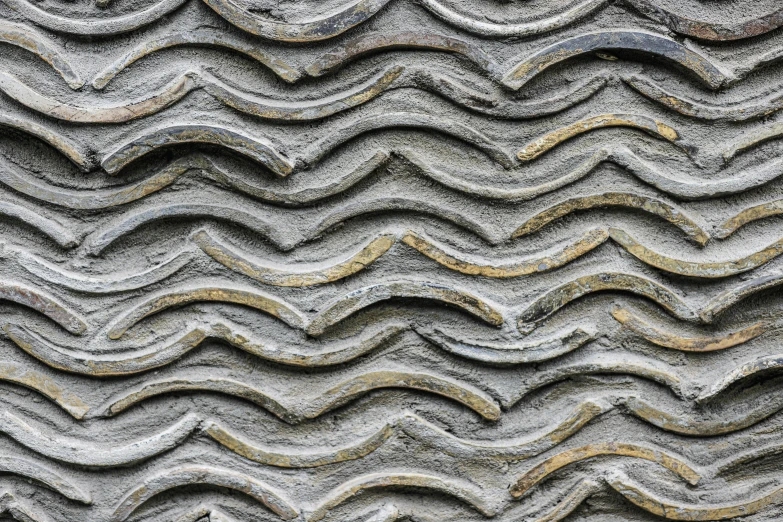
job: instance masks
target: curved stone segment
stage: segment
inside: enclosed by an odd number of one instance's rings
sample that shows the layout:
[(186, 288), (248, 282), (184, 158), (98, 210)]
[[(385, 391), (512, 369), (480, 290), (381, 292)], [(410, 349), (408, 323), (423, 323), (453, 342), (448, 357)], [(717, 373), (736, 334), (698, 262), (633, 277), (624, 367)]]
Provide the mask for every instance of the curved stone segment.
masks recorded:
[(751, 296), (780, 286), (783, 282), (783, 274), (778, 273), (767, 276), (758, 277), (744, 282), (719, 294), (708, 301), (699, 314), (701, 319), (707, 323), (711, 323), (721, 314), (741, 301)]
[(504, 320), (502, 312), (493, 305), (465, 291), (445, 286), (427, 282), (392, 281), (392, 282), (368, 286), (349, 293), (327, 304), (310, 322), (305, 329), (307, 333), (314, 336), (321, 335), (330, 327), (342, 321), (348, 317), (371, 305), (391, 299), (403, 298), (408, 299), (426, 299), (457, 307), (485, 322), (494, 326), (499, 326), (503, 324)]
[(667, 387), (675, 394), (683, 398), (690, 398), (691, 394), (683, 383), (683, 379), (668, 368), (655, 361), (630, 355), (619, 359), (600, 354), (585, 357), (576, 362), (557, 367), (540, 370), (522, 386), (518, 392), (504, 403), (503, 407), (512, 407), (526, 396), (539, 389), (577, 376), (592, 375), (607, 375), (612, 374), (634, 376), (653, 381)]
[(416, 473), (375, 473), (356, 478), (341, 485), (331, 491), (315, 510), (311, 512), (307, 518), (308, 522), (317, 522), (325, 518), (328, 512), (357, 495), (367, 490), (374, 489), (386, 489), (403, 487), (430, 490), (456, 498), (469, 505), (488, 518), (497, 514), (498, 509), (492, 505), (486, 494), (476, 486), (450, 479)]
[(263, 359), (280, 364), (306, 368), (321, 367), (342, 364), (376, 350), (409, 327), (393, 324), (378, 328), (369, 328), (361, 336), (328, 344), (318, 351), (305, 351), (268, 346), (242, 333), (240, 329), (217, 322), (199, 328), (195, 328), (173, 341), (166, 341), (160, 345), (133, 351), (126, 351), (116, 356), (106, 356), (92, 355), (59, 346), (23, 326), (7, 324), (4, 328), (6, 335), (22, 350), (51, 367), (72, 373), (100, 377), (129, 375), (147, 371), (173, 363), (210, 338), (224, 341), (232, 346)]
[(524, 496), (530, 489), (556, 471), (573, 463), (602, 456), (621, 456), (645, 460), (657, 463), (675, 473), (692, 485), (696, 485), (701, 480), (701, 476), (686, 463), (662, 450), (628, 443), (611, 442), (591, 444), (559, 453), (547, 459), (533, 468), (517, 479), (510, 489), (511, 495), (517, 498)]
[(690, 153), (696, 151), (693, 147), (685, 143), (678, 132), (668, 125), (650, 117), (632, 114), (603, 114), (578, 121), (574, 123), (551, 132), (531, 142), (517, 152), (517, 158), (521, 161), (530, 161), (544, 154), (564, 142), (582, 134), (603, 128), (626, 127), (642, 131), (654, 137), (663, 139), (680, 147)]
[(272, 40), (288, 42), (314, 42), (334, 37), (368, 20), (386, 5), (391, 0), (355, 0), (351, 3), (341, 8), (333, 14), (319, 17), (310, 21), (294, 23), (287, 23), (260, 17), (252, 13), (232, 0), (204, 0), (204, 2), (220, 16), (233, 25), (251, 34)]
[(626, 84), (644, 96), (678, 113), (695, 118), (708, 121), (724, 121), (739, 122), (762, 118), (783, 109), (783, 95), (776, 94), (748, 99), (736, 104), (718, 105), (702, 103), (673, 93), (665, 88), (644, 77), (636, 75), (629, 75), (622, 78)]
[(0, 127), (4, 127), (30, 135), (44, 142), (59, 152), (83, 172), (88, 172), (92, 167), (92, 161), (88, 152), (81, 149), (81, 147), (57, 133), (33, 121), (3, 114), (0, 117)]
[(738, 410), (727, 408), (723, 411), (717, 412), (702, 413), (700, 417), (670, 413), (662, 410), (638, 398), (632, 397), (623, 401), (622, 406), (629, 413), (654, 426), (665, 431), (682, 435), (699, 437), (724, 435), (742, 430), (752, 426), (783, 410), (783, 401), (777, 398), (754, 404), (751, 408), (746, 406)]
[(299, 516), (299, 511), (282, 492), (257, 479), (236, 471), (209, 466), (178, 466), (158, 473), (151, 476), (124, 496), (111, 515), (110, 522), (122, 522), (127, 519), (146, 502), (156, 496), (174, 488), (189, 485), (208, 485), (236, 490), (249, 496), (264, 506), (284, 520), (291, 520)]
[(293, 164), (284, 155), (277, 151), (274, 145), (265, 138), (251, 138), (237, 131), (222, 127), (196, 124), (192, 125), (175, 125), (147, 132), (106, 155), (101, 161), (101, 167), (110, 174), (115, 174), (127, 165), (143, 156), (163, 147), (187, 143), (200, 143), (220, 146), (243, 155), (265, 166), (279, 176), (284, 177), (293, 172)]
[(45, 96), (6, 73), (0, 71), (0, 91), (17, 102), (32, 110), (52, 118), (77, 123), (121, 123), (155, 114), (176, 103), (198, 87), (194, 74), (186, 74), (170, 82), (158, 92), (151, 95), (143, 100), (112, 107), (89, 107), (69, 105)]
[(47, 317), (74, 335), (80, 335), (86, 332), (87, 324), (78, 314), (67, 306), (48, 294), (36, 289), (12, 282), (1, 282), (0, 287), (0, 300), (9, 301), (34, 310)]
[(589, 479), (582, 479), (562, 497), (561, 501), (545, 514), (533, 520), (533, 522), (557, 522), (564, 519), (573, 512), (586, 500), (601, 490), (601, 485), (596, 481)]
[(321, 221), (304, 233), (302, 239), (281, 241), (276, 244), (283, 250), (289, 250), (307, 240), (319, 237), (334, 227), (352, 219), (382, 212), (411, 212), (417, 214), (429, 215), (467, 230), (479, 237), (491, 245), (497, 245), (503, 242), (506, 238), (499, 233), (466, 215), (463, 209), (453, 206), (445, 206), (426, 199), (390, 196), (376, 198), (357, 201), (336, 209), (324, 216)]
[(146, 438), (135, 440), (129, 443), (106, 445), (95, 444), (96, 440), (82, 440), (66, 437), (59, 433), (46, 433), (43, 429), (32, 426), (8, 411), (0, 413), (0, 432), (10, 437), (20, 444), (41, 455), (54, 460), (80, 466), (107, 468), (132, 465), (144, 461), (180, 445), (198, 428), (201, 422), (195, 414), (189, 414), (171, 426)]
[(772, 326), (769, 322), (760, 321), (740, 330), (731, 332), (722, 336), (704, 337), (688, 337), (666, 332), (648, 323), (628, 310), (617, 306), (612, 312), (612, 316), (626, 328), (634, 332), (655, 345), (681, 351), (696, 352), (708, 352), (726, 349), (746, 343), (770, 330)]
[(638, 507), (653, 514), (669, 520), (696, 521), (724, 520), (733, 518), (752, 515), (772, 505), (780, 503), (783, 499), (783, 489), (778, 489), (760, 498), (741, 503), (719, 506), (701, 503), (695, 504), (684, 504), (667, 501), (634, 485), (625, 477), (621, 474), (616, 472), (613, 476), (607, 479), (609, 485), (629, 501)]
[(300, 79), (303, 75), (290, 65), (280, 59), (268, 54), (257, 46), (224, 32), (211, 29), (199, 29), (183, 33), (177, 33), (146, 41), (126, 53), (113, 63), (96, 74), (91, 83), (94, 89), (101, 90), (117, 75), (135, 62), (149, 55), (165, 49), (184, 46), (194, 46), (226, 49), (244, 55), (268, 68), (284, 81), (292, 83)]
[(47, 375), (34, 370), (27, 369), (12, 362), (0, 361), (0, 381), (14, 384), (31, 389), (52, 401), (77, 420), (82, 420), (91, 408), (77, 395), (71, 392), (64, 386)]
[(108, 333), (109, 339), (118, 339), (124, 335), (127, 330), (145, 318), (173, 307), (177, 307), (196, 302), (215, 302), (236, 304), (256, 309), (269, 314), (279, 319), (293, 328), (304, 328), (305, 320), (301, 313), (275, 297), (255, 291), (238, 288), (222, 287), (199, 287), (177, 291), (168, 291), (156, 297), (151, 298), (132, 309), (114, 323)]
[(0, 201), (0, 216), (11, 218), (21, 221), (26, 225), (36, 229), (60, 246), (67, 249), (73, 248), (79, 244), (79, 239), (73, 233), (60, 223), (52, 219), (43, 216), (40, 211), (33, 211), (18, 204), (7, 201)]
[(421, 5), (434, 15), (450, 25), (468, 32), (491, 38), (522, 38), (541, 34), (560, 29), (579, 21), (605, 6), (608, 0), (585, 0), (560, 13), (544, 19), (529, 22), (515, 23), (495, 23), (482, 21), (459, 13), (442, 4), (437, 0), (420, 0)]
[(783, 123), (779, 123), (770, 124), (760, 129), (745, 134), (742, 138), (731, 145), (723, 152), (723, 157), (726, 162), (730, 162), (739, 154), (756, 147), (768, 141), (778, 139), (783, 137)]
[(150, 24), (169, 14), (185, 4), (187, 0), (161, 0), (147, 8), (130, 14), (112, 18), (85, 20), (60, 16), (45, 11), (27, 0), (7, 0), (7, 5), (35, 24), (55, 32), (88, 36), (100, 36), (115, 35), (131, 31)]
[(714, 233), (714, 237), (721, 239), (727, 238), (740, 228), (752, 222), (783, 214), (783, 199), (779, 199), (748, 208), (740, 212), (717, 227)]
[(671, 290), (649, 279), (637, 275), (612, 272), (604, 272), (580, 277), (559, 286), (547, 292), (528, 305), (520, 314), (518, 320), (518, 327), (521, 332), (526, 333), (532, 331), (537, 323), (545, 319), (567, 304), (595, 292), (612, 291), (629, 292), (651, 300), (663, 308), (676, 318), (687, 321), (699, 320), (699, 316), (678, 296)]
[(88, 254), (97, 256), (116, 241), (141, 227), (157, 221), (182, 217), (194, 219), (199, 217), (224, 221), (237, 225), (264, 236), (280, 248), (292, 248), (304, 240), (289, 230), (279, 230), (269, 221), (258, 216), (257, 213), (234, 206), (192, 203), (174, 203), (167, 206), (159, 207), (143, 208), (136, 212), (131, 212), (112, 221), (101, 229), (97, 230), (87, 237), (84, 243), (84, 248)]
[(377, 371), (360, 375), (343, 382), (317, 396), (293, 406), (287, 406), (263, 391), (241, 382), (222, 378), (172, 378), (146, 383), (135, 389), (111, 399), (97, 411), (91, 413), (95, 417), (112, 417), (149, 398), (173, 392), (205, 392), (220, 393), (244, 399), (261, 407), (285, 421), (294, 424), (310, 419), (316, 418), (325, 413), (348, 403), (374, 390), (392, 388), (424, 391), (445, 397), (462, 404), (488, 420), (497, 420), (501, 412), (500, 408), (493, 399), (480, 390), (445, 378), (423, 373), (410, 373), (394, 371)]
[(405, 111), (398, 111), (361, 117), (330, 131), (328, 135), (309, 146), (300, 154), (297, 163), (301, 163), (305, 166), (310, 166), (324, 158), (329, 152), (348, 141), (366, 133), (373, 131), (395, 129), (412, 129), (430, 131), (447, 135), (469, 144), (478, 149), (499, 164), (506, 168), (511, 168), (515, 163), (514, 158), (506, 152), (494, 141), (479, 131), (469, 126), (453, 120), (419, 112)]
[(577, 328), (568, 332), (561, 332), (543, 339), (525, 342), (489, 343), (478, 340), (467, 340), (455, 337), (444, 332), (439, 328), (416, 328), (417, 333), (432, 343), (449, 352), (469, 359), (497, 365), (513, 365), (540, 362), (556, 358), (573, 351), (595, 339), (596, 333)]
[(42, 465), (30, 460), (22, 458), (9, 456), (0, 456), (0, 472), (9, 474), (22, 476), (44, 485), (50, 489), (71, 500), (89, 505), (92, 501), (90, 494), (84, 491), (70, 480)]
[(433, 240), (424, 234), (408, 230), (401, 241), (446, 268), (468, 275), (496, 278), (512, 278), (550, 271), (565, 265), (586, 254), (605, 242), (608, 238), (608, 232), (598, 229), (591, 229), (586, 232), (577, 240), (562, 247), (537, 254), (523, 259), (491, 261), (487, 259), (475, 259), (452, 249)]
[(336, 263), (329, 263), (326, 268), (322, 262), (302, 266), (286, 264), (273, 265), (238, 252), (230, 246), (215, 238), (206, 231), (201, 229), (192, 236), (193, 241), (211, 258), (232, 270), (268, 285), (292, 287), (303, 287), (330, 283), (352, 275), (364, 269), (383, 255), (396, 243), (397, 239), (393, 234), (382, 234), (372, 240), (359, 251)]
[(63, 55), (61, 50), (57, 49), (53, 43), (41, 35), (22, 25), (3, 21), (0, 24), (0, 43), (16, 46), (26, 50), (36, 55), (51, 66), (65, 81), (73, 90), (80, 89), (85, 83)]
[(706, 402), (716, 397), (722, 392), (734, 385), (746, 379), (752, 378), (759, 374), (769, 372), (775, 372), (783, 368), (783, 356), (775, 355), (771, 355), (758, 358), (740, 365), (729, 372), (722, 378), (713, 384), (697, 398), (697, 402)]
[(712, 279), (729, 277), (755, 269), (771, 261), (783, 253), (783, 239), (779, 240), (756, 252), (735, 260), (715, 262), (692, 262), (668, 257), (657, 253), (639, 243), (623, 230), (615, 228), (609, 228), (609, 234), (613, 241), (622, 246), (625, 250), (644, 263), (670, 273), (691, 277), (708, 278)]
[(15, 258), (19, 266), (31, 274), (51, 284), (58, 285), (79, 292), (91, 294), (101, 294), (125, 292), (146, 287), (164, 280), (180, 270), (193, 260), (194, 256), (193, 251), (185, 250), (169, 258), (157, 265), (147, 270), (123, 277), (105, 276), (85, 276), (77, 272), (66, 271), (51, 263), (39, 257), (24, 250), (6, 246), (1, 256), (8, 258)]
[(531, 234), (539, 230), (553, 221), (577, 211), (595, 208), (616, 207), (622, 207), (640, 210), (664, 219), (684, 232), (689, 239), (702, 246), (706, 244), (710, 238), (707, 232), (697, 222), (681, 209), (673, 205), (657, 199), (632, 193), (618, 192), (607, 192), (568, 199), (545, 210), (528, 219), (513, 232), (512, 238), (516, 238)]
[(479, 48), (460, 39), (433, 33), (425, 34), (418, 32), (399, 32), (386, 35), (374, 33), (357, 37), (321, 56), (305, 68), (305, 72), (312, 77), (319, 77), (329, 73), (347, 63), (367, 54), (380, 52), (392, 49), (409, 49), (446, 52), (458, 54), (488, 73), (492, 78), (498, 78), (500, 74), (499, 65)]
[(735, 79), (733, 75), (714, 63), (707, 57), (684, 46), (671, 38), (641, 31), (615, 30), (607, 30), (599, 32), (584, 34), (557, 42), (520, 61), (504, 74), (502, 83), (512, 89), (517, 90), (551, 66), (575, 57), (598, 51), (621, 51), (645, 53), (662, 59), (679, 66), (691, 72), (707, 86), (712, 89), (719, 89)]

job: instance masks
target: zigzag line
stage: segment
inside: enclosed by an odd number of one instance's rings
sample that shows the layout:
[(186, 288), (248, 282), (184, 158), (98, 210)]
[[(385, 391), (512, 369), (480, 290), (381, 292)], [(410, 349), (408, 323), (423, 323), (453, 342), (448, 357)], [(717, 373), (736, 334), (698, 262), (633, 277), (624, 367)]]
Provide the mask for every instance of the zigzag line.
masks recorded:
[(91, 413), (91, 417), (111, 417), (149, 398), (173, 392), (194, 391), (221, 393), (245, 399), (267, 410), (286, 422), (294, 424), (320, 416), (376, 389), (397, 388), (419, 390), (443, 396), (466, 406), (487, 420), (497, 420), (501, 413), (500, 408), (494, 400), (483, 392), (470, 386), (457, 383), (449, 379), (428, 374), (392, 371), (376, 371), (359, 375), (337, 385), (316, 397), (312, 398), (304, 405), (286, 406), (263, 391), (238, 381), (222, 378), (172, 378), (148, 382), (137, 388), (112, 398), (97, 410)]
[(209, 466), (180, 466), (163, 471), (149, 477), (144, 482), (127, 493), (117, 506), (110, 518), (110, 522), (122, 522), (145, 503), (152, 498), (168, 490), (190, 484), (201, 485), (209, 485), (236, 490), (249, 496), (266, 507), (284, 520), (290, 520), (299, 516), (299, 511), (283, 493), (263, 482), (236, 471)]
[(396, 298), (411, 298), (424, 299), (454, 306), (491, 325), (500, 326), (503, 322), (502, 313), (491, 304), (463, 290), (421, 281), (392, 281), (358, 289), (330, 302), (307, 323), (301, 311), (275, 297), (261, 292), (225, 286), (205, 286), (181, 290), (169, 289), (145, 301), (114, 322), (108, 333), (110, 339), (119, 339), (126, 331), (145, 318), (170, 308), (196, 302), (217, 302), (237, 304), (254, 308), (274, 316), (293, 328), (301, 328), (311, 335), (316, 336), (353, 314), (373, 304)]
[(116, 241), (142, 226), (161, 220), (179, 217), (194, 218), (200, 217), (230, 222), (244, 227), (263, 236), (282, 251), (289, 251), (305, 242), (323, 234), (336, 225), (353, 218), (391, 210), (412, 212), (433, 216), (468, 230), (490, 244), (499, 244), (504, 240), (500, 235), (493, 232), (454, 209), (442, 207), (423, 200), (393, 197), (384, 197), (366, 201), (361, 201), (333, 211), (303, 234), (294, 230), (278, 229), (271, 220), (259, 217), (260, 211), (249, 208), (242, 209), (236, 205), (230, 206), (193, 203), (172, 204), (166, 207), (143, 208), (139, 211), (117, 218), (101, 229), (95, 231), (86, 238), (83, 247), (87, 254), (97, 256)]

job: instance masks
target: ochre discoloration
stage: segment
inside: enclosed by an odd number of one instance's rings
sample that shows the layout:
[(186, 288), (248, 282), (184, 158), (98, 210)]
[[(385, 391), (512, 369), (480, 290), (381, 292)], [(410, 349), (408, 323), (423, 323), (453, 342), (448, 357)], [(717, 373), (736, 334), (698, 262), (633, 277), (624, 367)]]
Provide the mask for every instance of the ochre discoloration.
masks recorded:
[(551, 474), (564, 467), (573, 463), (602, 456), (621, 456), (646, 460), (659, 464), (675, 473), (691, 484), (696, 485), (702, 477), (683, 461), (668, 454), (664, 451), (634, 444), (612, 442), (608, 443), (593, 444), (566, 451), (553, 456), (530, 470), (517, 480), (510, 490), (513, 497), (519, 498), (526, 494), (531, 488)]
[(562, 143), (581, 134), (604, 128), (619, 127), (627, 127), (643, 131), (656, 137), (662, 138), (672, 143), (683, 146), (687, 151), (690, 147), (681, 143), (681, 138), (677, 131), (666, 124), (648, 117), (631, 114), (605, 114), (581, 120), (570, 125), (556, 130), (541, 137), (528, 144), (517, 152), (517, 158), (522, 161), (531, 161)]
[(705, 245), (709, 240), (709, 235), (695, 220), (687, 215), (684, 211), (673, 205), (657, 199), (632, 193), (614, 192), (606, 192), (597, 194), (569, 199), (553, 206), (531, 217), (516, 229), (512, 234), (512, 238), (522, 237), (537, 231), (553, 221), (577, 211), (586, 210), (594, 208), (617, 207), (639, 210), (660, 217), (683, 231), (689, 239), (700, 245)]
[(740, 330), (719, 336), (688, 337), (665, 332), (649, 324), (626, 309), (617, 307), (611, 311), (613, 317), (624, 326), (655, 345), (682, 351), (699, 352), (708, 352), (726, 349), (746, 343), (770, 330), (771, 326), (768, 322), (760, 321)]

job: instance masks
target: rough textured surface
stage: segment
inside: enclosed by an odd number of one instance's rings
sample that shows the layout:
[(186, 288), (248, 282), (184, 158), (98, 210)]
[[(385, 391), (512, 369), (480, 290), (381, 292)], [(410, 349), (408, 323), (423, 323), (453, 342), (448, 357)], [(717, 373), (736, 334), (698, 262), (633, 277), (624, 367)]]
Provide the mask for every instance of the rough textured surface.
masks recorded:
[(227, 0), (0, 0), (0, 516), (27, 522), (256, 522), (528, 521), (780, 520), (783, 516), (783, 375), (781, 293), (783, 286), (783, 94), (783, 11), (778, 0)]

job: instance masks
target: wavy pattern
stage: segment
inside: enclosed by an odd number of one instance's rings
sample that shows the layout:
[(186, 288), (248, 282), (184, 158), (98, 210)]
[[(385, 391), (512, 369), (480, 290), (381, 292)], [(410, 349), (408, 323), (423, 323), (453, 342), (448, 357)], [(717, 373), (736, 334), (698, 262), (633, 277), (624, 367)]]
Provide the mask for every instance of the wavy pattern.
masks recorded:
[(195, 328), (171, 341), (167, 341), (158, 345), (111, 356), (98, 356), (59, 346), (23, 326), (7, 324), (4, 328), (6, 335), (19, 347), (27, 353), (51, 367), (73, 373), (101, 377), (133, 374), (161, 367), (174, 362), (209, 339), (218, 339), (257, 357), (280, 364), (303, 367), (320, 367), (342, 364), (367, 354), (388, 342), (408, 327), (393, 324), (377, 328), (370, 328), (368, 334), (342, 341), (328, 344), (317, 352), (279, 348), (258, 341), (238, 327), (216, 321), (203, 327)]
[(374, 522), (498, 518), (541, 522), (613, 518), (777, 520), (782, 507), (774, 466), (782, 452), (779, 336), (782, 241), (774, 233), (783, 160), (775, 156), (781, 96), (773, 77), (783, 58), (778, 42), (783, 10), (772, 3), (714, 9), (659, 0), (565, 0), (545, 6), (473, 6), (460, 0), (340, 0), (313, 6), (222, 0), (149, 0), (136, 5), (99, 0), (75, 10), (23, 0), (3, 1), (0, 46), (11, 54), (0, 72), (1, 126), (10, 135), (0, 157), (0, 182), (9, 194), (0, 206), (2, 327), (0, 472), (19, 487), (0, 491), (0, 514), (29, 522), (159, 520), (233, 522), (269, 518)]
[(673, 316), (681, 320), (690, 321), (698, 319), (697, 314), (679, 297), (669, 289), (649, 279), (631, 274), (605, 272), (597, 274), (583, 276), (561, 285), (551, 290), (538, 298), (526, 307), (519, 316), (518, 323), (519, 330), (524, 333), (531, 331), (535, 328), (535, 323), (542, 321), (570, 302), (595, 292), (612, 291), (630, 292), (653, 301)]
[[(369, 20), (388, 4), (390, 0), (357, 0), (330, 15), (323, 15), (310, 21), (289, 23), (258, 16), (231, 0), (203, 0), (215, 13), (233, 25), (251, 34), (273, 40), (288, 42), (315, 42), (334, 37)], [(717, 23), (691, 19), (666, 9), (648, 0), (625, 0), (623, 3), (645, 16), (667, 26), (673, 32), (708, 41), (728, 41), (750, 38), (772, 31), (783, 25), (783, 10), (775, 10), (746, 21), (730, 23)], [(487, 23), (461, 14), (445, 6), (436, 0), (424, 0), (420, 4), (431, 13), (452, 26), (486, 37), (528, 37), (563, 28), (588, 16), (607, 4), (607, 0), (587, 0), (542, 20), (519, 23)], [(35, 8), (23, 0), (12, 0), (9, 5), (37, 24), (55, 31), (78, 34), (113, 34), (135, 30), (151, 23), (180, 7), (185, 0), (164, 0), (136, 14), (105, 20), (85, 21), (60, 17)], [(109, 2), (102, 0), (97, 4), (105, 8)]]
[(91, 415), (104, 417), (116, 415), (146, 399), (166, 393), (190, 391), (204, 391), (221, 393), (245, 399), (269, 411), (289, 423), (296, 423), (317, 417), (375, 389), (394, 388), (420, 390), (446, 397), (464, 405), (488, 420), (497, 420), (500, 415), (500, 409), (493, 399), (477, 389), (444, 378), (422, 373), (409, 373), (393, 371), (378, 371), (357, 376), (342, 383), (303, 404), (295, 406), (286, 406), (263, 391), (243, 383), (229, 379), (174, 378), (148, 383), (133, 391), (128, 392), (111, 400)]
[(770, 505), (779, 503), (783, 498), (783, 491), (777, 490), (765, 496), (746, 502), (732, 505), (720, 506), (712, 506), (701, 504), (686, 504), (672, 503), (657, 497), (632, 483), (618, 473), (615, 477), (608, 480), (609, 485), (633, 504), (653, 514), (673, 520), (719, 520), (751, 515)]
[(120, 522), (125, 520), (150, 499), (168, 490), (190, 484), (201, 485), (208, 485), (236, 490), (245, 494), (260, 503), (284, 520), (290, 520), (295, 518), (299, 515), (299, 511), (283, 493), (263, 482), (241, 473), (231, 470), (208, 466), (183, 466), (170, 469), (151, 476), (138, 486), (127, 493), (115, 509), (111, 518), (112, 522)]
[(308, 517), (309, 522), (316, 522), (325, 518), (327, 512), (356, 495), (366, 490), (379, 488), (386, 489), (393, 487), (412, 487), (435, 491), (455, 498), (469, 505), (485, 516), (490, 517), (497, 514), (497, 510), (480, 490), (474, 486), (461, 483), (451, 479), (446, 479), (436, 476), (413, 473), (403, 473), (393, 474), (377, 473), (360, 477), (339, 486), (328, 494), (322, 502)]
[(530, 489), (543, 480), (550, 474), (572, 463), (605, 455), (622, 456), (646, 460), (657, 463), (675, 473), (692, 485), (696, 485), (701, 479), (700, 475), (680, 459), (673, 457), (661, 450), (649, 448), (633, 444), (619, 443), (605, 443), (585, 446), (566, 451), (549, 458), (526, 473), (515, 482), (510, 489), (512, 495), (518, 498), (526, 494)]
[(574, 57), (597, 51), (614, 51), (639, 52), (652, 55), (686, 69), (707, 86), (713, 89), (717, 89), (731, 82), (734, 78), (732, 74), (724, 70), (705, 56), (689, 49), (669, 38), (650, 33), (638, 31), (612, 30), (586, 34), (563, 40), (545, 48), (520, 61), (504, 74), (502, 81), (507, 87), (517, 90), (529, 82), (547, 68)]

